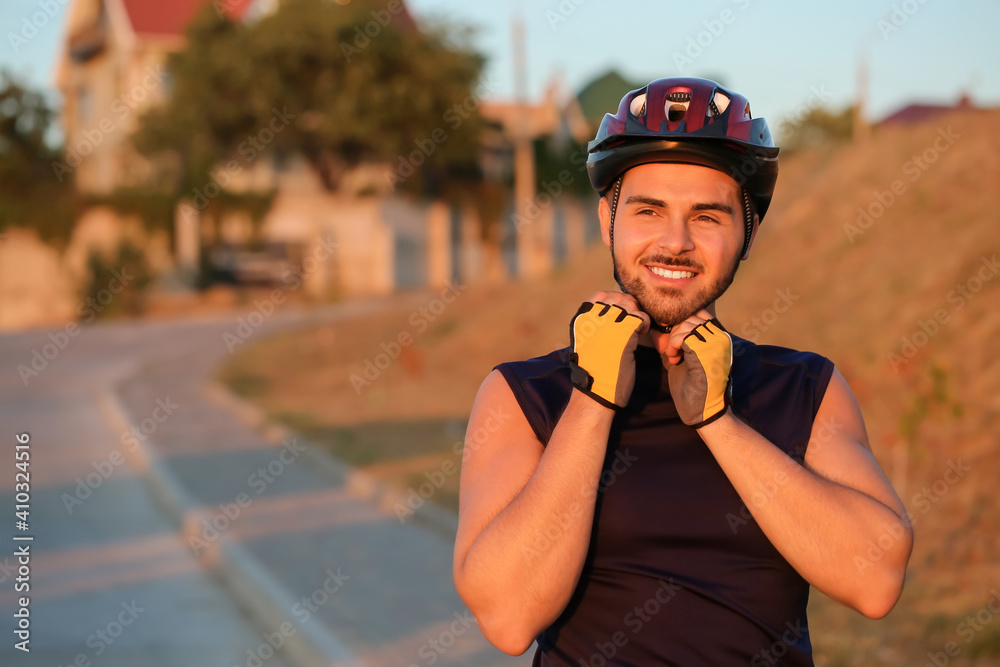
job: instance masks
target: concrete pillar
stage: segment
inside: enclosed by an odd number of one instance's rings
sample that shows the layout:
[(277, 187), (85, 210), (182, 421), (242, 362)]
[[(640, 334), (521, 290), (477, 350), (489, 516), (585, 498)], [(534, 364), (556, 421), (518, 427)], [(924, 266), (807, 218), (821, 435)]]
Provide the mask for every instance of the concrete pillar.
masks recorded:
[(481, 223), (478, 213), (473, 206), (467, 206), (462, 211), (460, 235), (459, 264), (459, 278), (461, 283), (466, 285), (479, 283), (483, 280), (484, 265)]
[(451, 210), (444, 202), (432, 202), (428, 208), (427, 213), (427, 268), (428, 287), (444, 287), (451, 278), (453, 273), (451, 246)]
[(374, 254), (372, 286), (372, 291), (376, 294), (383, 295), (392, 293), (395, 289), (395, 233), (385, 222), (380, 219), (374, 230), (374, 246), (377, 250)]
[(186, 284), (192, 287), (198, 272), (201, 243), (201, 216), (199, 211), (193, 206), (189, 200), (183, 200), (176, 205), (175, 212), (175, 252), (178, 277)]
[(560, 203), (564, 212), (566, 247), (566, 261), (572, 261), (585, 250), (585, 227), (587, 220), (582, 208), (582, 203), (574, 197), (563, 197)]
[(321, 245), (324, 235), (314, 226), (316, 233), (312, 234), (309, 242), (305, 245), (301, 268), (303, 273), (302, 278), (303, 290), (310, 297), (316, 299), (322, 299), (327, 295), (329, 280), (328, 276), (332, 263), (336, 261), (336, 257), (327, 253), (325, 248)]
[(519, 278), (537, 277), (549, 268), (539, 261), (538, 234), (538, 223), (541, 211), (536, 196), (533, 147), (530, 138), (524, 136), (515, 141), (514, 186), (514, 216), (517, 245), (517, 266)]

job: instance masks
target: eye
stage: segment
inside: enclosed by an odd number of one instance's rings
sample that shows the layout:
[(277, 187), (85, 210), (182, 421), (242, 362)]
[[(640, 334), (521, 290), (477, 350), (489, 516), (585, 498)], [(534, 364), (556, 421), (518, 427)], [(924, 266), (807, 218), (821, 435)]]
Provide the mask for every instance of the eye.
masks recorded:
[(649, 207), (645, 207), (636, 210), (635, 214), (638, 216), (653, 216), (657, 215), (657, 211), (654, 209)]

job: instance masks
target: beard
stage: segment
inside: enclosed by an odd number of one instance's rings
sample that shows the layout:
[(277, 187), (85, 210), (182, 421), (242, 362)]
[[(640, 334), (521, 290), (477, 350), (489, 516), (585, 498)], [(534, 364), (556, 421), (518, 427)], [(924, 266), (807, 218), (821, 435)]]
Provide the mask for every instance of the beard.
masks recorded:
[[(646, 284), (640, 276), (639, 271), (627, 271), (613, 255), (614, 266), (627, 292), (633, 296), (639, 305), (655, 322), (668, 327), (676, 326), (717, 299), (726, 291), (733, 281), (740, 264), (739, 256), (729, 271), (714, 282), (688, 298), (684, 298), (682, 289), (672, 287), (653, 287)], [(661, 255), (650, 255), (641, 258), (636, 264), (658, 263), (687, 268), (701, 272), (701, 267), (692, 261), (684, 258)]]

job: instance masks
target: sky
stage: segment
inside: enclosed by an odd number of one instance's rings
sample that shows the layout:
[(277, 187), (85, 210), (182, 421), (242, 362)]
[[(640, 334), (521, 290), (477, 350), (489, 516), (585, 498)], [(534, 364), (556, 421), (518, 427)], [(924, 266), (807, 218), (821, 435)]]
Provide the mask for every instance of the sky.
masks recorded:
[[(835, 3), (782, 0), (716, 0), (682, 3), (669, 0), (515, 0), (408, 0), (407, 4), (419, 22), (446, 21), (475, 27), (473, 46), (489, 58), (485, 77), (492, 97), (509, 98), (515, 95), (511, 21), (517, 15), (524, 21), (528, 96), (537, 99), (555, 75), (573, 92), (613, 67), (628, 79), (641, 83), (665, 76), (709, 76), (751, 100), (755, 115), (763, 115), (773, 126), (818, 104), (839, 109), (854, 100), (858, 57), (865, 52), (869, 66), (869, 118), (876, 121), (908, 102), (954, 104), (964, 92), (981, 106), (1000, 106), (1000, 4), (994, 0), (841, 0)], [(38, 87), (52, 88), (54, 62), (69, 0), (3, 0), (0, 6), (0, 68), (6, 68)], [(34, 17), (40, 26), (28, 37), (24, 19)]]

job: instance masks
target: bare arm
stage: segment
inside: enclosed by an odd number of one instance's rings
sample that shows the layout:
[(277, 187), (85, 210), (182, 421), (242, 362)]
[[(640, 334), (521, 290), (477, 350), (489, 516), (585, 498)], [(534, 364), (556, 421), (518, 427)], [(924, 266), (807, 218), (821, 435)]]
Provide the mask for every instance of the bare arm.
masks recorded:
[(729, 412), (718, 420), (699, 429), (699, 433), (770, 541), (807, 581), (826, 594), (872, 618), (880, 618), (890, 611), (901, 594), (906, 565), (912, 548), (913, 532), (903, 505), (870, 452), (861, 412), (844, 378), (835, 370), (815, 420), (803, 467)]
[(614, 412), (575, 390), (547, 445), (543, 447), (531, 429), (503, 376), (496, 370), (483, 381), (470, 416), (460, 482), (460, 516), (454, 556), (454, 577), (457, 591), (478, 620), (482, 632), (499, 650), (518, 656), (528, 649), (536, 636), (559, 616), (571, 597), (580, 576), (590, 540), (596, 494)]

